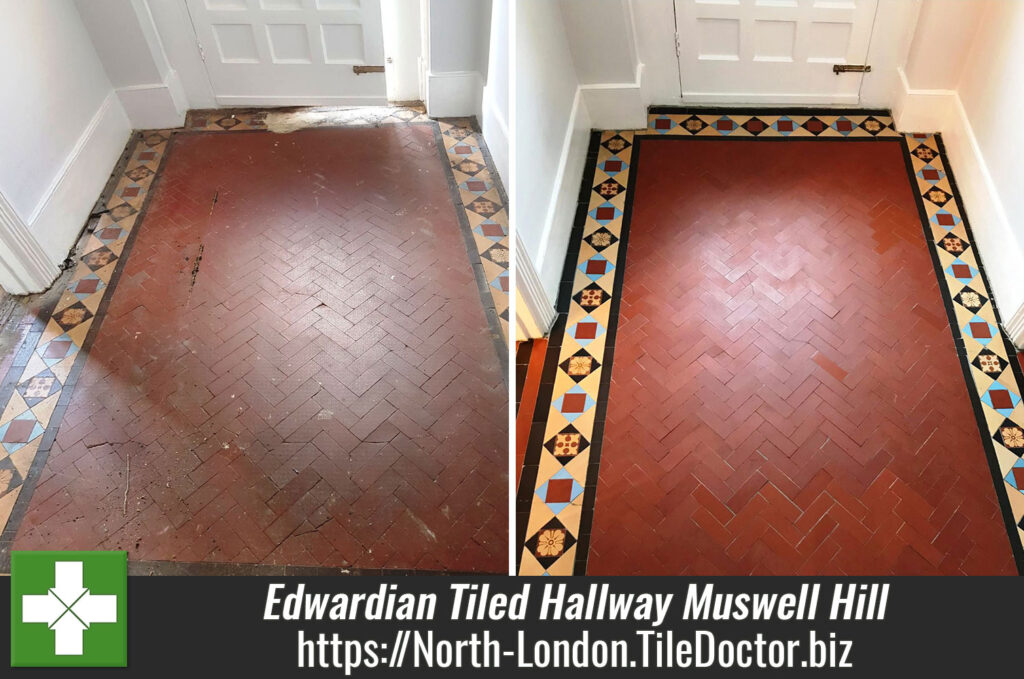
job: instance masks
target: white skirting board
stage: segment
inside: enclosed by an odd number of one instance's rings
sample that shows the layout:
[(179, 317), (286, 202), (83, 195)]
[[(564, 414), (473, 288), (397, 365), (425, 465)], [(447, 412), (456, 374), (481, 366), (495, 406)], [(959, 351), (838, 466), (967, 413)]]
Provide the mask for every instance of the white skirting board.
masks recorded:
[(176, 71), (170, 69), (163, 83), (123, 87), (117, 90), (117, 94), (133, 128), (138, 129), (156, 129), (175, 128), (184, 125), (188, 104), (184, 89)]
[(55, 266), (63, 261), (78, 237), (94, 205), (108, 180), (110, 173), (120, 157), (131, 134), (131, 125), (116, 93), (111, 91), (84, 131), (45, 194), (29, 218), (25, 220), (34, 239), (42, 248), (47, 260)]
[(556, 316), (555, 309), (545, 293), (539, 277), (517, 234), (516, 239), (516, 249), (517, 255), (513, 264), (516, 295), (516, 322), (515, 341), (544, 337), (549, 333)]
[(539, 246), (533, 258), (542, 289), (547, 298), (547, 306), (554, 307), (557, 301), (558, 289), (576, 213), (578, 199), (588, 151), (591, 123), (586, 105), (583, 101), (582, 92), (578, 87), (567, 124), (559, 157), (558, 167), (553, 183), (555, 190), (552, 194), (548, 205)]
[(479, 121), (482, 117), (482, 102), (483, 80), (481, 74), (475, 71), (427, 73), (427, 95), (425, 103), (428, 115), (434, 118), (476, 116)]
[(41, 246), (4, 196), (0, 195), (0, 285), (6, 292), (17, 295), (33, 293), (46, 289), (60, 271), (49, 259)]
[(581, 85), (580, 87), (592, 125), (595, 129), (608, 130), (615, 129), (620, 130), (645, 129), (647, 124), (647, 97), (643, 88), (644, 64), (637, 65), (635, 82), (629, 83), (608, 83)]

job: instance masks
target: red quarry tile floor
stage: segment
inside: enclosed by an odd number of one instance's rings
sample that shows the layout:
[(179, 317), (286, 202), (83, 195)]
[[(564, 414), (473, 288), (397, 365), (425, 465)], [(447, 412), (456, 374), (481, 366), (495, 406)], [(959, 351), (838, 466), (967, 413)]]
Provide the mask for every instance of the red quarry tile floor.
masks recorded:
[(896, 574), (1015, 573), (1012, 556), (898, 143), (706, 141), (645, 142), (639, 166), (588, 565), (588, 574)]
[(127, 549), (130, 559), (399, 568), (503, 571), (507, 562), (507, 394), (431, 127), (395, 125), (371, 129), (315, 129), (288, 134), (248, 133), (178, 135), (15, 541), (15, 549)]
[(516, 418), (516, 468), (517, 472), (516, 485), (518, 487), (531, 429), (536, 415), (536, 407), (548, 341), (546, 338), (536, 338), (517, 343), (516, 385), (517, 389)]

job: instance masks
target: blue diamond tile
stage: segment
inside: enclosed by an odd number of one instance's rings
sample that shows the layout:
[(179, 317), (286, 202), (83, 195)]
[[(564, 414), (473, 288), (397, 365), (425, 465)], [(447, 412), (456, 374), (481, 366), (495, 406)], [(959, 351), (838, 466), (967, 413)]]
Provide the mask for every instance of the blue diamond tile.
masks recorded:
[[(857, 125), (844, 116), (839, 116), (830, 126), (831, 128), (844, 136), (847, 136), (857, 129)], [(845, 125), (840, 124), (845, 122)]]
[(563, 468), (558, 471), (546, 482), (539, 487), (535, 492), (554, 514), (558, 514), (571, 504), (584, 491), (583, 486), (577, 481)]
[(970, 337), (984, 346), (991, 342), (993, 338), (998, 335), (998, 329), (976, 314), (962, 329), (963, 334)]
[(671, 130), (678, 125), (673, 119), (665, 115), (661, 115), (650, 120), (649, 127), (660, 134), (666, 134)]
[(491, 286), (497, 289), (507, 293), (509, 292), (509, 272), (505, 270), (489, 283)]
[(613, 177), (619, 173), (624, 171), (630, 166), (625, 161), (615, 156), (613, 156), (598, 164), (598, 167), (608, 175)]
[(567, 421), (572, 422), (589, 410), (594, 407), (596, 401), (584, 390), (579, 385), (575, 385), (561, 396), (553, 402), (553, 406)]
[(449, 148), (448, 152), (452, 155), (460, 157), (467, 157), (480, 151), (479, 147), (464, 143), (460, 141)]
[(106, 283), (95, 274), (91, 273), (70, 284), (68, 289), (78, 300), (83, 300), (106, 287)]
[(1018, 491), (1024, 494), (1024, 459), (1017, 459), (1004, 478), (1007, 484), (1008, 484)]
[(481, 179), (469, 179), (458, 185), (461, 190), (471, 194), (479, 196), (489, 191), (492, 186), (491, 182)]
[(957, 257), (945, 270), (945, 273), (951, 277), (961, 282), (966, 284), (973, 280), (979, 274), (978, 270)]
[(496, 242), (501, 241), (507, 234), (505, 227), (499, 223), (488, 218), (472, 229), (477, 234)]
[(930, 165), (924, 165), (916, 174), (918, 178), (934, 186), (938, 184), (946, 176), (944, 172)]
[(940, 209), (928, 219), (930, 222), (947, 230), (951, 230), (961, 222), (961, 218), (958, 216), (944, 209)]
[(776, 121), (772, 123), (771, 128), (777, 132), (784, 136), (788, 136), (801, 126), (787, 116), (781, 115)]
[(0, 443), (8, 454), (14, 453), (42, 434), (44, 429), (35, 416), (31, 411), (26, 411), (0, 427)]
[(578, 269), (593, 281), (597, 281), (615, 268), (613, 264), (605, 257), (599, 253), (578, 265)]
[(77, 347), (68, 335), (65, 333), (36, 348), (36, 352), (43, 361), (48, 367), (52, 367), (77, 351)]
[(740, 127), (730, 116), (724, 115), (710, 125), (715, 130), (722, 136), (727, 136), (731, 134)]
[(579, 344), (585, 347), (591, 342), (600, 337), (605, 333), (606, 329), (590, 315), (588, 315), (568, 328), (568, 334)]
[(1005, 417), (1009, 417), (1012, 413), (1014, 409), (1020, 402), (1020, 396), (1011, 390), (1002, 385), (998, 382), (994, 382), (981, 398), (982, 402)]
[(603, 226), (607, 225), (612, 221), (622, 216), (622, 212), (615, 206), (609, 202), (605, 202), (591, 210), (588, 215)]

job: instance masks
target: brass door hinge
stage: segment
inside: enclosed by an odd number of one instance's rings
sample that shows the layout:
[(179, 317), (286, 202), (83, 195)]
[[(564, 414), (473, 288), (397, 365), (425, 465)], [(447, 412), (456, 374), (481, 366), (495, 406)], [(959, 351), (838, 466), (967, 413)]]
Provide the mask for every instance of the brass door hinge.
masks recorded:
[(871, 66), (863, 64), (834, 64), (832, 69), (835, 74), (838, 74), (848, 72), (854, 72), (867, 73), (871, 72)]

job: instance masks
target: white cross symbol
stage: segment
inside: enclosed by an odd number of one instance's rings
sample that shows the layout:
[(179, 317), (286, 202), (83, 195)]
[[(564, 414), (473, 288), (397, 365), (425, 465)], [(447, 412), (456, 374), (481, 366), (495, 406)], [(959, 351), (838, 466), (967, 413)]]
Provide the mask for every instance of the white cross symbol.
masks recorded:
[(92, 623), (113, 623), (117, 621), (117, 595), (93, 595), (83, 585), (83, 563), (79, 561), (70, 562), (55, 562), (55, 586), (44, 595), (22, 595), (22, 622), (27, 623), (43, 623), (55, 631), (55, 655), (83, 655), (83, 633)]

